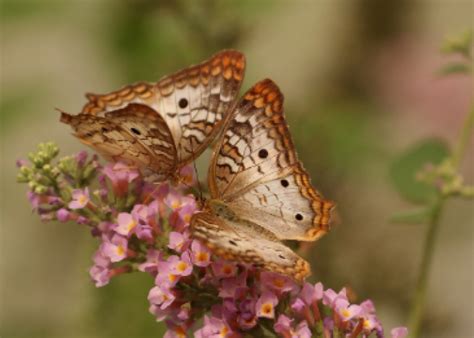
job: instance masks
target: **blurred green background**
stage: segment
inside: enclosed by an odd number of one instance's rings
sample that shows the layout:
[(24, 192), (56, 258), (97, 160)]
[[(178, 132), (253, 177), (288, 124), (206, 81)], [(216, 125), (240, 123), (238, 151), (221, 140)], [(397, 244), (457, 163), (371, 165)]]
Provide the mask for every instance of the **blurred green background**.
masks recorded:
[[(244, 89), (266, 76), (275, 80), (284, 92), (287, 117), (300, 157), (311, 174), (315, 186), (327, 197), (338, 203), (333, 231), (313, 246), (307, 255), (313, 266), (313, 278), (336, 290), (349, 285), (360, 300), (372, 298), (386, 329), (406, 323), (426, 226), (392, 224), (389, 220), (393, 213), (412, 206), (401, 198), (391, 182), (390, 168), (400, 154), (413, 145), (434, 137), (453, 143), (472, 100), (473, 82), (466, 76), (439, 77), (435, 73), (447, 59), (438, 52), (444, 37), (461, 33), (473, 25), (473, 1), (416, 0), (218, 1), (87, 0), (67, 1), (2, 0), (1, 5), (1, 135), (2, 139), (1, 264), (1, 337), (161, 337), (163, 329), (148, 312), (147, 293), (153, 282), (145, 273), (122, 276), (99, 290), (89, 280), (88, 271), (96, 244), (85, 229), (73, 224), (41, 223), (31, 211), (25, 196), (26, 187), (15, 183), (15, 159), (24, 157), (42, 141), (57, 141), (64, 155), (83, 149), (67, 127), (59, 123), (55, 106), (75, 114), (85, 102), (84, 92), (107, 92), (139, 80), (155, 81), (166, 74), (202, 60), (222, 48), (236, 48), (246, 53), (248, 64)], [(444, 213), (432, 270), (423, 332), (426, 337), (473, 337), (473, 205), (469, 202), (453, 200)], [(473, 143), (461, 168), (468, 182), (474, 181)], [(207, 159), (205, 155), (199, 162), (200, 173), (205, 173)]]

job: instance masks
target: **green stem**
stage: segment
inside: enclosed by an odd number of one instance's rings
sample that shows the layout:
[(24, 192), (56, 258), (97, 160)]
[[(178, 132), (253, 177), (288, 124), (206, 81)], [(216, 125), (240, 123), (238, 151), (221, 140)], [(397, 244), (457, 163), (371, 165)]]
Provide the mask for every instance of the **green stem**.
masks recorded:
[(474, 105), (470, 111), (463, 125), (460, 136), (452, 157), (452, 161), (454, 168), (458, 169), (462, 159), (467, 147), (469, 143), (470, 138), (472, 135), (472, 130), (474, 126)]
[(434, 204), (428, 225), (423, 251), (415, 293), (415, 294), (411, 308), (410, 318), (409, 319), (410, 337), (415, 338), (419, 336), (421, 323), (423, 314), (423, 310), (425, 303), (428, 279), (434, 251), (437, 233), (438, 233), (441, 213), (443, 208), (445, 199), (441, 196), (439, 196)]

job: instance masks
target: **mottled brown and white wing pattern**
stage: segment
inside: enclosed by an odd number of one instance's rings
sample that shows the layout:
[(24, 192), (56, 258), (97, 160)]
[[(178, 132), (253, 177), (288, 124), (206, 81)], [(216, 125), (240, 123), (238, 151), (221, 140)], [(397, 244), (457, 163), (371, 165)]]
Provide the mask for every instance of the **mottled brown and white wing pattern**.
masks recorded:
[[(166, 123), (158, 113), (149, 107), (141, 104), (130, 104), (124, 108), (108, 113), (103, 117), (87, 114), (71, 115), (61, 112), (61, 122), (71, 125), (74, 131), (74, 135), (85, 144), (96, 150), (107, 159), (113, 161), (122, 161), (139, 168), (147, 168), (158, 176), (169, 177), (173, 172), (177, 163), (176, 151), (171, 133)], [(108, 114), (113, 114), (114, 118), (108, 118)]]
[(286, 274), (300, 280), (310, 273), (309, 266), (306, 262), (283, 244), (281, 240), (296, 240), (309, 241), (316, 240), (329, 230), (329, 218), (333, 203), (323, 199), (319, 193), (312, 187), (309, 176), (297, 158), (293, 143), (283, 113), (283, 96), (275, 83), (267, 79), (258, 83), (245, 94), (227, 120), (220, 139), (215, 149), (210, 167), (208, 180), (211, 194), (211, 198), (203, 212), (196, 214), (191, 221), (192, 235), (206, 243), (216, 254), (242, 262), (251, 262), (265, 269)]
[(193, 236), (198, 239), (206, 245), (217, 255), (225, 259), (254, 265), (256, 267), (288, 275), (297, 280), (301, 280), (310, 273), (310, 267), (308, 263), (279, 241), (267, 236), (263, 236), (253, 228), (244, 226), (238, 222), (234, 222), (223, 219), (211, 213), (204, 212), (196, 214), (193, 218), (192, 223)]
[(330, 211), (333, 205), (331, 202), (323, 200), (320, 194), (312, 187), (309, 176), (298, 159), (283, 113), (283, 96), (276, 84), (269, 80), (263, 80), (247, 92), (239, 103), (233, 116), (226, 127), (219, 147), (216, 149), (210, 169), (209, 182), (213, 197), (223, 201), (239, 216), (255, 223), (272, 232), (280, 239), (311, 241), (320, 237), (328, 231)]
[(243, 79), (245, 67), (245, 59), (242, 53), (232, 50), (226, 50), (218, 53), (208, 60), (198, 65), (187, 68), (176, 73), (165, 77), (156, 83), (138, 83), (104, 95), (90, 94), (85, 95), (89, 101), (82, 110), (82, 114), (87, 114), (101, 116), (107, 115), (113, 117), (110, 112), (124, 107), (131, 103), (136, 103), (148, 106), (160, 114), (170, 129), (177, 152), (178, 166), (184, 165), (190, 162), (204, 151), (218, 131), (225, 116), (235, 102)]

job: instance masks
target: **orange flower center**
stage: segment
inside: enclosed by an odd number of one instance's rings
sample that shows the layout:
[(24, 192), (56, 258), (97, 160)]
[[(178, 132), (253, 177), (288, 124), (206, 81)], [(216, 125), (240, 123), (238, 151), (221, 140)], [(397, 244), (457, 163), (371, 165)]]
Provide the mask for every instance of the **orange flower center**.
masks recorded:
[(262, 305), (262, 313), (267, 315), (271, 314), (273, 309), (273, 305), (270, 303), (266, 303)]
[(223, 326), (220, 332), (221, 337), (225, 337), (227, 334), (229, 330), (227, 326)]
[(119, 245), (116, 250), (117, 250), (117, 254), (121, 256), (122, 255), (125, 253), (125, 250), (123, 246)]
[(223, 273), (228, 275), (232, 273), (232, 267), (229, 265), (224, 265), (222, 269)]
[(350, 315), (350, 311), (347, 309), (343, 309), (341, 312), (341, 313), (344, 318), (348, 318)]
[(200, 262), (204, 262), (208, 260), (209, 258), (209, 257), (208, 253), (204, 252), (200, 252), (196, 254), (196, 259)]
[(285, 280), (281, 278), (278, 278), (274, 279), (273, 283), (276, 287), (281, 288), (285, 285)]
[(182, 261), (180, 261), (177, 265), (177, 270), (180, 272), (184, 272), (188, 266), (188, 264)]

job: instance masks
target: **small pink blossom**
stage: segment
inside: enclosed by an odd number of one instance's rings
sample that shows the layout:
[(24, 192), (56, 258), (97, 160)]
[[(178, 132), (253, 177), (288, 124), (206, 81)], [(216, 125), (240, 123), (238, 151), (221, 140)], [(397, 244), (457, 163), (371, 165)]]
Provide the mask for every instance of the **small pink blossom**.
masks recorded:
[(128, 244), (127, 239), (119, 235), (113, 235), (112, 239), (105, 238), (103, 243), (101, 247), (102, 253), (112, 261), (110, 262), (119, 262), (127, 257), (127, 248)]
[(146, 261), (140, 264), (138, 268), (139, 270), (143, 272), (147, 272), (155, 276), (158, 272), (158, 264), (162, 259), (162, 252), (154, 249), (149, 249), (147, 252)]
[(256, 303), (256, 313), (258, 317), (273, 318), (274, 318), (275, 314), (275, 307), (278, 303), (278, 298), (272, 292), (268, 291), (264, 291)]
[(165, 285), (169, 287), (172, 287), (176, 285), (180, 278), (180, 276), (175, 273), (173, 268), (175, 263), (171, 257), (176, 257), (178, 261), (180, 259), (176, 256), (170, 256), (167, 261), (159, 261), (157, 266), (158, 268), (158, 273), (155, 279), (155, 285)]
[(223, 279), (219, 293), (219, 297), (223, 298), (227, 298), (240, 299), (242, 295), (246, 294), (248, 289), (247, 284), (247, 270), (245, 270), (235, 277), (227, 278)]
[(338, 293), (331, 289), (327, 289), (323, 294), (323, 304), (330, 307), (333, 307), (336, 300), (339, 299), (343, 299), (347, 301), (346, 289), (344, 288)]
[(280, 314), (275, 324), (274, 323), (274, 328), (275, 332), (286, 338), (287, 337), (291, 337), (292, 335), (292, 329), (291, 325), (293, 320), (283, 314)]
[(322, 299), (323, 295), (323, 288), (322, 283), (318, 283), (313, 286), (312, 284), (305, 282), (302, 289), (301, 288), (300, 295), (301, 299), (308, 305), (310, 305), (319, 300)]
[(120, 197), (124, 196), (128, 191), (129, 187), (129, 183), (135, 180), (140, 176), (137, 170), (131, 168), (123, 163), (120, 162), (116, 163), (110, 163), (105, 166), (102, 171), (110, 181), (112, 186), (113, 191), (116, 197)]
[(226, 322), (221, 319), (215, 317), (211, 317), (205, 316), (204, 319), (204, 327), (199, 330), (195, 331), (195, 338), (209, 338), (230, 337), (234, 335), (231, 328)]
[(189, 240), (189, 235), (186, 231), (185, 233), (173, 231), (169, 233), (169, 242), (168, 247), (173, 250), (179, 253), (180, 253), (184, 252), (187, 248)]
[(209, 249), (198, 241), (194, 240), (191, 245), (192, 257), (193, 263), (198, 266), (203, 267), (207, 267), (210, 263), (211, 253)]
[(391, 330), (391, 338), (403, 338), (407, 336), (408, 334), (408, 329), (405, 327), (398, 327)]
[(62, 222), (67, 222), (69, 219), (70, 221), (70, 216), (71, 212), (64, 208), (61, 208), (56, 212), (56, 216), (59, 221)]
[(212, 270), (216, 278), (226, 278), (235, 276), (237, 272), (237, 267), (235, 263), (226, 261), (224, 260), (217, 260), (219, 261), (212, 262), (211, 265)]
[(343, 321), (347, 321), (357, 316), (362, 312), (362, 308), (358, 305), (352, 304), (354, 305), (350, 305), (350, 304), (347, 300), (340, 298), (339, 298), (335, 300), (335, 309), (336, 311), (340, 316)]
[(267, 286), (278, 294), (281, 294), (293, 290), (297, 285), (290, 278), (274, 272), (263, 271), (261, 274), (261, 281), (263, 285)]
[(171, 264), (170, 269), (175, 275), (182, 276), (187, 276), (191, 274), (193, 269), (189, 253), (186, 252), (181, 255), (181, 259), (177, 256), (170, 256), (168, 260), (169, 263)]
[(90, 200), (89, 191), (87, 187), (84, 189), (75, 189), (72, 193), (72, 201), (68, 204), (69, 208), (74, 210), (77, 209), (81, 209), (85, 207), (86, 207)]
[(168, 306), (172, 304), (176, 297), (175, 296), (167, 287), (161, 286), (154, 286), (150, 291), (148, 295), (148, 299), (150, 303), (157, 306), (161, 309), (163, 310), (167, 308)]
[(136, 227), (138, 223), (138, 220), (129, 213), (128, 213), (123, 212), (118, 214), (117, 221), (117, 226), (114, 230), (119, 234), (128, 237), (132, 234)]

